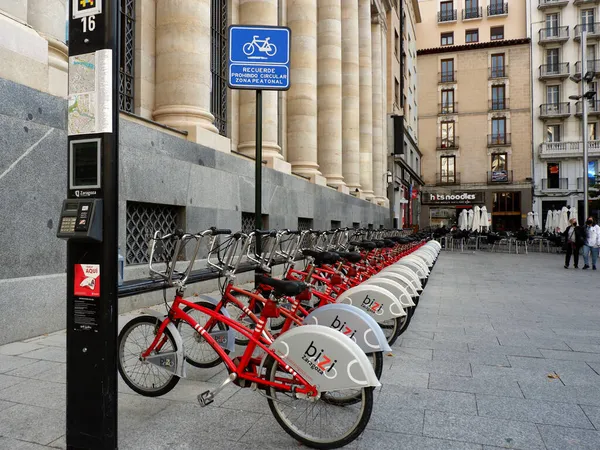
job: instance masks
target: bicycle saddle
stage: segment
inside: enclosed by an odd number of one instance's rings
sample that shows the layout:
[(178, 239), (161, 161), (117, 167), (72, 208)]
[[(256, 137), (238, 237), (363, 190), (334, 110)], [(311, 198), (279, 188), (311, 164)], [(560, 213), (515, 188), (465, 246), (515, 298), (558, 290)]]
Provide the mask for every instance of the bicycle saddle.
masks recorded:
[(341, 258), (353, 263), (359, 262), (362, 258), (362, 256), (357, 252), (336, 252)]
[(256, 278), (256, 282), (270, 286), (274, 288), (276, 295), (280, 295), (295, 296), (306, 290), (308, 286), (302, 282), (286, 280), (280, 280), (269, 277), (259, 275), (254, 278)]
[(372, 250), (376, 248), (376, 247), (375, 243), (371, 242), (350, 242), (350, 245), (352, 245), (356, 247), (361, 248), (365, 250)]
[(315, 265), (330, 264), (337, 262), (340, 258), (337, 253), (329, 252), (322, 252), (311, 250), (302, 250), (303, 255), (308, 256), (315, 258)]
[(386, 239), (383, 240), (384, 244), (385, 244), (385, 248), (391, 248), (395, 247), (395, 242), (392, 240), (386, 238)]

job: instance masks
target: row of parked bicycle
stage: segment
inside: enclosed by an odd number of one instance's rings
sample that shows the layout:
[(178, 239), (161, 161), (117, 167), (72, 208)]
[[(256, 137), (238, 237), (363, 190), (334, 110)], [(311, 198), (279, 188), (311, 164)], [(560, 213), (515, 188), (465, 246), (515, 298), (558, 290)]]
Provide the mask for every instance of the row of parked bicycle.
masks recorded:
[[(210, 404), (221, 390), (230, 383), (255, 390), (267, 399), (272, 414), (287, 433), (305, 445), (315, 448), (337, 448), (354, 441), (364, 430), (371, 416), (374, 388), (380, 386), (384, 354), (408, 326), (441, 249), (440, 244), (422, 235), (404, 236), (398, 231), (359, 231), (344, 229), (324, 232), (279, 230), (244, 233), (212, 228), (196, 234), (179, 232), (163, 235), (155, 232), (150, 248), (150, 272), (175, 289), (174, 302), (166, 304), (167, 315), (150, 310), (128, 322), (119, 334), (119, 373), (130, 388), (144, 396), (160, 396), (170, 391), (185, 374), (186, 362), (198, 368), (211, 368), (223, 363), (229, 373), (219, 386), (197, 396), (201, 407)], [(186, 285), (203, 244), (207, 245), (206, 263), (224, 278), (220, 300), (204, 295), (184, 298)], [(237, 269), (248, 263), (256, 265), (255, 288), (250, 290), (235, 285)], [(165, 248), (165, 240), (174, 242), (172, 254), (162, 256), (166, 263), (160, 270), (152, 262)], [(282, 280), (272, 275), (281, 266), (283, 270)]]

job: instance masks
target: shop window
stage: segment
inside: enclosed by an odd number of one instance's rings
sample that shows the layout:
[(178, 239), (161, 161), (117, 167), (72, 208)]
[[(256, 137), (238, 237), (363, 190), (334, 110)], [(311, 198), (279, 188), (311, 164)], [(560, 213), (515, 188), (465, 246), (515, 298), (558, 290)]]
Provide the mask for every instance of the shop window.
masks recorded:
[(492, 211), (495, 213), (520, 213), (521, 209), (521, 193), (517, 191), (518, 192), (497, 192), (493, 194), (493, 206)]

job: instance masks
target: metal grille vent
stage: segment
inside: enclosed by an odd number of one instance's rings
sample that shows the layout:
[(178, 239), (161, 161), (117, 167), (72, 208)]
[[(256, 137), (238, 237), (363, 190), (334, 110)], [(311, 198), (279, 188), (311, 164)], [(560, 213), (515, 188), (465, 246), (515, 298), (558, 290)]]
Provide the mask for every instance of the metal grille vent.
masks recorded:
[(352, 227), (355, 229), (359, 229), (360, 227), (360, 223), (358, 222), (353, 222)]
[(121, 26), (121, 43), (119, 93), (119, 104), (120, 110), (131, 113), (134, 113), (134, 78), (135, 56), (135, 0), (120, 0)]
[(313, 219), (311, 218), (300, 218), (299, 216), (298, 221), (298, 230), (302, 231), (312, 229), (313, 225)]
[(211, 76), (212, 80), (211, 103), (211, 112), (215, 119), (214, 124), (221, 135), (227, 136), (227, 94), (228, 90), (227, 85), (227, 39), (228, 15), (227, 0), (211, 0)]
[(341, 221), (333, 220), (331, 222), (331, 229), (333, 230), (341, 228)]
[[(249, 233), (255, 230), (255, 214), (250, 212), (242, 212), (242, 216), (241, 220), (242, 224), (242, 233)], [(268, 215), (264, 214), (262, 216), (262, 229), (269, 229), (269, 224)]]
[[(139, 264), (148, 263), (149, 259), (148, 252), (148, 244), (155, 231), (161, 231), (162, 234), (173, 232), (177, 228), (178, 222), (178, 207), (167, 205), (152, 204), (135, 202), (127, 202), (126, 221), (126, 229), (127, 233), (126, 242), (126, 260), (127, 264)], [(172, 253), (174, 249), (174, 241), (165, 241), (164, 250), (162, 256), (155, 256), (154, 262), (164, 262)]]

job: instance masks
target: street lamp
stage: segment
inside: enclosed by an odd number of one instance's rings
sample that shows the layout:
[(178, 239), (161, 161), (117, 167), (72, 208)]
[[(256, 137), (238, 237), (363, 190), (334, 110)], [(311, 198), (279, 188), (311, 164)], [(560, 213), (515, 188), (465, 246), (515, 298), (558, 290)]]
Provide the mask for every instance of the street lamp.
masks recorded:
[(587, 128), (588, 124), (588, 101), (594, 98), (596, 92), (591, 90), (586, 92), (586, 84), (592, 81), (594, 77), (594, 71), (587, 71), (587, 57), (586, 53), (587, 45), (587, 30), (583, 29), (581, 35), (581, 77), (578, 76), (570, 77), (571, 81), (581, 82), (580, 91), (580, 95), (575, 95), (569, 96), (569, 99), (578, 100), (582, 100), (582, 133), (583, 155), (583, 161), (584, 213), (584, 221), (587, 220), (589, 214), (588, 207), (588, 134)]

